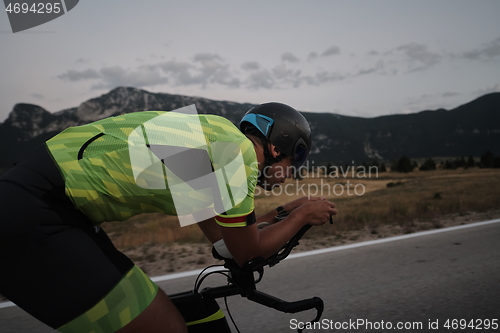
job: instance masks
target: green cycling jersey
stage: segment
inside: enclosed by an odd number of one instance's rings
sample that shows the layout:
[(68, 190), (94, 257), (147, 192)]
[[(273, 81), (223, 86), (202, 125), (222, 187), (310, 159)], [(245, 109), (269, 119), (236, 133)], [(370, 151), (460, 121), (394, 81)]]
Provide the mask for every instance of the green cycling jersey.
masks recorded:
[[(219, 224), (225, 226), (247, 226), (246, 217), (254, 212), (254, 194), (258, 172), (256, 155), (252, 142), (228, 120), (220, 116), (158, 111), (143, 111), (107, 118), (82, 126), (70, 127), (46, 142), (47, 147), (64, 178), (66, 193), (76, 207), (97, 225), (105, 221), (123, 221), (137, 214), (156, 212), (172, 215), (196, 214), (211, 209)], [(214, 193), (213, 182), (206, 188), (197, 187), (179, 175), (179, 169), (188, 168), (195, 169), (208, 167), (196, 164), (208, 161), (218, 189)], [(161, 154), (162, 147), (171, 152), (202, 152), (201, 156), (207, 158), (184, 159), (190, 154), (173, 154), (165, 160)], [(222, 202), (218, 209), (214, 208), (214, 200)], [(221, 200), (213, 197), (215, 193), (221, 196)], [(174, 161), (172, 168), (166, 160)]]

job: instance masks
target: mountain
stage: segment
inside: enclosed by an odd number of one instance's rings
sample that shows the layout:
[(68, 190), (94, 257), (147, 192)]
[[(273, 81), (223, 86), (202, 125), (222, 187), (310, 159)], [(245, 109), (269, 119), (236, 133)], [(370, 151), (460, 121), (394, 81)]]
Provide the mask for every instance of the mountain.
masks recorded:
[[(316, 165), (327, 162), (348, 163), (352, 160), (359, 162), (373, 159), (386, 160), (398, 158), (404, 155), (414, 158), (441, 156), (479, 156), (488, 150), (500, 155), (500, 93), (493, 93), (481, 97), (471, 102), (448, 111), (443, 109), (404, 115), (393, 115), (370, 118), (352, 117), (329, 113), (303, 113), (310, 123), (313, 134), (313, 145), (310, 159), (314, 161)], [(147, 110), (172, 110), (195, 103), (199, 114), (216, 114), (227, 118), (236, 124), (245, 112), (254, 105), (161, 93), (153, 93), (134, 88), (119, 87), (104, 95), (84, 102), (80, 106), (55, 113), (51, 113), (39, 106), (28, 104), (17, 104), (5, 122), (0, 124), (0, 169), (6, 170), (22, 155), (69, 126), (76, 126), (118, 114)]]
[(313, 147), (313, 152), (318, 154), (318, 161), (342, 161), (347, 162), (353, 160), (359, 162), (371, 159), (388, 160), (400, 158), (405, 155), (411, 158), (419, 158), (443, 156), (480, 156), (489, 150), (496, 154), (500, 154), (500, 93), (492, 93), (478, 98), (468, 103), (451, 110), (440, 109), (433, 111), (429, 110), (407, 115), (393, 115), (370, 118), (349, 117), (331, 114), (306, 114), (315, 134), (316, 147)]

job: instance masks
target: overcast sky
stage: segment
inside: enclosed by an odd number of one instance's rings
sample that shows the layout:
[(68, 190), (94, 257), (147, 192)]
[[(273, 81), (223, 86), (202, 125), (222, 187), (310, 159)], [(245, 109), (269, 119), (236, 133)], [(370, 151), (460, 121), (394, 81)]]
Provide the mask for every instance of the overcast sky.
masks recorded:
[(4, 121), (15, 104), (20, 102), (37, 104), (52, 112), (76, 106), (89, 99), (101, 95), (118, 86), (133, 86), (153, 92), (161, 92), (240, 102), (260, 103), (279, 100), (303, 111), (332, 112), (347, 115), (367, 117), (442, 108), (450, 109), (487, 93), (500, 91), (500, 0), (382, 1), (175, 1), (83, 0), (68, 13), (50, 22), (20, 33), (12, 34), (6, 12), (0, 13), (0, 121)]

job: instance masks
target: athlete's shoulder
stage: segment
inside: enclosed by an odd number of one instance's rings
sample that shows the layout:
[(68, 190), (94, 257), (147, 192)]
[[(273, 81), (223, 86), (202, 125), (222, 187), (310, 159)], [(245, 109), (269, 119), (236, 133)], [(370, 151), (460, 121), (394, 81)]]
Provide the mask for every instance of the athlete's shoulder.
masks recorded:
[(218, 138), (222, 141), (231, 141), (241, 139), (246, 139), (246, 136), (241, 132), (239, 128), (235, 125), (228, 119), (224, 117), (216, 115), (199, 115), (203, 126), (208, 127), (210, 131), (218, 135)]

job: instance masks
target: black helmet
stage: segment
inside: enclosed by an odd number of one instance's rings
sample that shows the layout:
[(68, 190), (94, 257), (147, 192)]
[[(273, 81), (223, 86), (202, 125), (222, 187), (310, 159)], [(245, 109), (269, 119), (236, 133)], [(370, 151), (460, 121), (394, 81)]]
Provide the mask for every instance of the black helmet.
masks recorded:
[(261, 132), (264, 136), (268, 140), (287, 156), (292, 156), (292, 163), (297, 168), (303, 165), (306, 160), (311, 147), (311, 132), (309, 124), (303, 115), (293, 108), (287, 105), (280, 103), (272, 102), (258, 105), (250, 109), (243, 117), (240, 123), (240, 129), (244, 134), (248, 125), (251, 124)]

